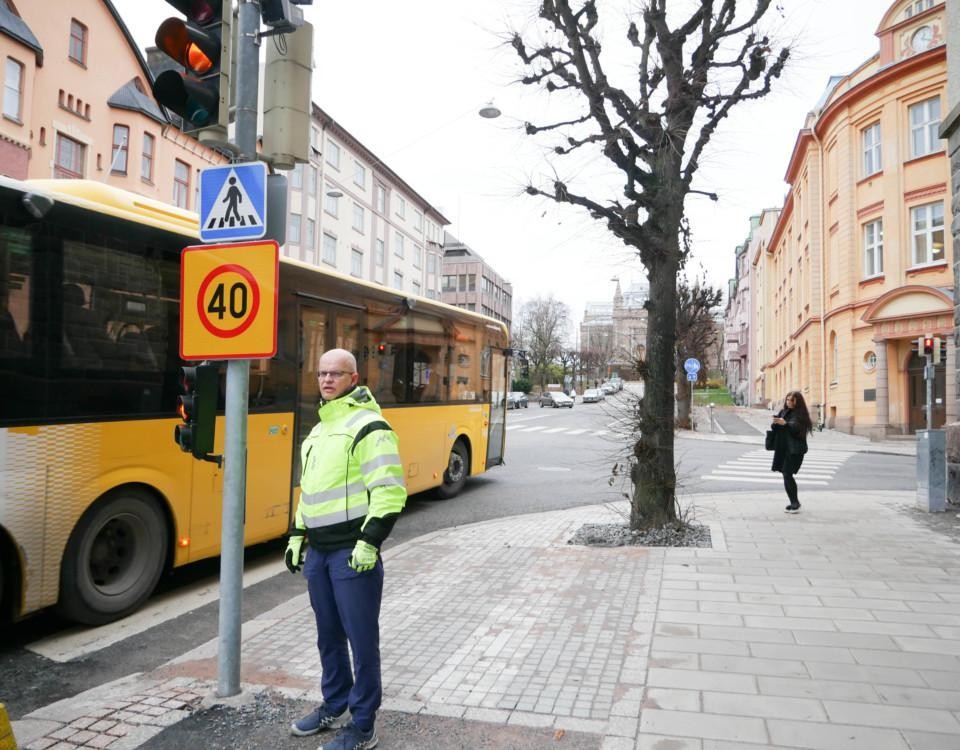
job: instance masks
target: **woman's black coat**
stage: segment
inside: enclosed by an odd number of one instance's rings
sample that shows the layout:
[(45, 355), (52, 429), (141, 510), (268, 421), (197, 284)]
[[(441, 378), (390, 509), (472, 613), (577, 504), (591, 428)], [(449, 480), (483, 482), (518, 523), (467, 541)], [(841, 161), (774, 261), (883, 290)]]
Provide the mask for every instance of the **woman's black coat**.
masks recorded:
[(770, 427), (774, 432), (775, 437), (772, 471), (778, 471), (783, 473), (796, 474), (802, 465), (803, 457), (808, 449), (805, 429), (790, 409), (784, 408), (776, 416), (781, 417), (786, 421), (785, 425), (774, 424)]

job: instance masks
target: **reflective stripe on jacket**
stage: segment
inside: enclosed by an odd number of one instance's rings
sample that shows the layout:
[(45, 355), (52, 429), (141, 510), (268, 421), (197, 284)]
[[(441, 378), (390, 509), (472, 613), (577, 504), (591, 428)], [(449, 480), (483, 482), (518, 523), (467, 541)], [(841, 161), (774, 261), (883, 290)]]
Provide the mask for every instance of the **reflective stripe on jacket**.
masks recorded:
[(407, 495), (396, 434), (382, 416), (380, 408), (366, 387), (361, 386), (336, 399), (322, 404), (318, 411), (319, 420), (301, 446), (301, 494), (296, 516), (296, 525), (307, 530), (308, 541), (313, 547), (326, 550), (352, 547), (359, 538), (379, 548), (391, 531), (397, 517), (404, 506)]

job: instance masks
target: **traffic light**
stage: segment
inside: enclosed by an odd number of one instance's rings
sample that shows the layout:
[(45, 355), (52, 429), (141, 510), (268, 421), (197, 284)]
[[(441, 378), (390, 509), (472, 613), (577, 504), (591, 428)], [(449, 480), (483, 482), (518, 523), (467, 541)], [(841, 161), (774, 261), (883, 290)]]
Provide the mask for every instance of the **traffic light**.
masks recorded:
[(181, 367), (181, 386), (184, 392), (179, 398), (177, 411), (184, 423), (175, 427), (175, 441), (180, 447), (182, 451), (191, 453), (196, 458), (208, 460), (208, 456), (213, 450), (216, 425), (216, 417), (219, 392), (219, 369), (216, 364)]
[(182, 118), (182, 131), (189, 132), (197, 131), (201, 141), (226, 141), (229, 122), (233, 0), (165, 0), (186, 16), (186, 20), (172, 17), (160, 24), (155, 37), (157, 47), (184, 68), (184, 72), (168, 69), (157, 76), (152, 87), (154, 95), (159, 103)]
[(923, 355), (933, 355), (934, 351), (934, 344), (935, 340), (933, 336), (928, 335), (923, 337)]

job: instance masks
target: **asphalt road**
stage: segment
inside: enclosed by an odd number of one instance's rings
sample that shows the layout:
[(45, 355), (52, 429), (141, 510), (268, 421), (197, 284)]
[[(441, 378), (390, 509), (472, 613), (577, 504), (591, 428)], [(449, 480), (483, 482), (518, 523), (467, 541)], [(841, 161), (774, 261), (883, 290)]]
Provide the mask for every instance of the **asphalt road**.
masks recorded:
[[(576, 404), (573, 409), (530, 408), (508, 412), (506, 464), (469, 481), (459, 498), (439, 500), (428, 494), (410, 498), (386, 548), (434, 530), (508, 516), (621, 500), (629, 493), (623, 470), (629, 450), (629, 400), (619, 395), (599, 404)], [(217, 635), (218, 604), (212, 594), (195, 606), (196, 592), (216, 592), (219, 561), (210, 560), (183, 568), (165, 578), (147, 608), (158, 607), (157, 613), (144, 618), (146, 625), (134, 628), (128, 620), (102, 627), (93, 633), (73, 627), (47, 612), (11, 627), (0, 635), (0, 698), (13, 718), (57, 700), (136, 671), (151, 669)], [(681, 497), (699, 492), (735, 492), (769, 486), (773, 494), (783, 492), (778, 475), (772, 475), (758, 434), (757, 445), (690, 439), (679, 436), (675, 448)], [(844, 489), (912, 489), (915, 475), (914, 458), (871, 454), (833, 455), (830, 462), (818, 466), (814, 447), (799, 478), (801, 495), (805, 489), (804, 474), (827, 476), (808, 487)], [(289, 575), (281, 563), (285, 544), (282, 540), (246, 551), (247, 569), (259, 567), (259, 580), (244, 589), (243, 618), (248, 619), (304, 592), (302, 577)], [(94, 642), (71, 652), (71, 644), (77, 636)], [(50, 658), (58, 649), (67, 656)]]

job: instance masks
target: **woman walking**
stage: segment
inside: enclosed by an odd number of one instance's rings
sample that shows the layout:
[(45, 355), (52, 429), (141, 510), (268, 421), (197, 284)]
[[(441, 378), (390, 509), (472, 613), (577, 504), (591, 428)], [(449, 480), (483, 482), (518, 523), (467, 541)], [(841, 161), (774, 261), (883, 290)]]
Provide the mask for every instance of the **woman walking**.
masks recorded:
[(783, 408), (773, 417), (772, 424), (775, 439), (772, 471), (781, 471), (789, 503), (784, 510), (788, 513), (798, 513), (801, 507), (798, 498), (796, 481), (794, 475), (800, 470), (804, 454), (808, 451), (807, 436), (812, 430), (812, 422), (802, 394), (797, 391), (792, 391), (786, 395)]

